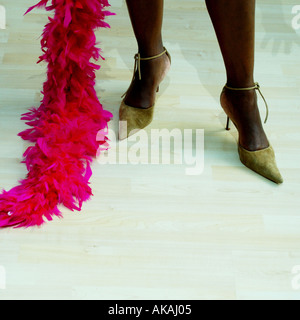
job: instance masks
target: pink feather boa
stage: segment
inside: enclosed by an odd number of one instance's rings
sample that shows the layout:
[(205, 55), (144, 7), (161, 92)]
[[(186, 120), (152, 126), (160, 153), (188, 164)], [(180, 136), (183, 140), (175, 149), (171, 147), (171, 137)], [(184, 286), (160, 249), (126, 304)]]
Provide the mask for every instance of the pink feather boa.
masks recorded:
[(104, 8), (109, 6), (108, 0), (51, 0), (51, 6), (46, 6), (50, 0), (42, 0), (36, 5), (30, 8), (26, 13), (37, 7), (46, 7), (47, 11), (56, 10), (53, 18), (49, 17), (49, 21), (44, 30), (41, 42), (43, 54), (38, 62), (44, 61), (48, 63), (47, 80), (43, 86), (43, 99), (39, 108), (32, 108), (22, 118), (30, 128), (19, 134), (23, 139), (35, 143), (24, 152), (24, 159), (28, 172), (27, 177), (17, 186), (9, 191), (3, 191), (0, 195), (0, 227), (25, 227), (42, 225), (46, 220), (52, 220), (53, 216), (62, 216), (57, 206), (61, 204), (71, 210), (81, 210), (83, 202), (89, 200), (93, 193), (88, 183), (92, 173), (90, 164), (100, 148), (107, 149), (107, 135), (98, 135), (99, 139), (95, 139), (99, 130), (105, 130), (113, 114), (104, 110), (96, 95), (95, 87), (95, 71), (99, 66), (91, 62), (92, 59), (97, 60), (102, 57), (96, 45), (95, 29), (109, 26), (103, 19), (112, 14)]

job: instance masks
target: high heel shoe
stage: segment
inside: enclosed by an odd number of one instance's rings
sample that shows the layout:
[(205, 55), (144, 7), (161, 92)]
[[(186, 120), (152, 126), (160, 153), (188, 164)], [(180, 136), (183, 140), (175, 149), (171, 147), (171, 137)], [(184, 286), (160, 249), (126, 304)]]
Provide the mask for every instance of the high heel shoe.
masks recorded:
[[(151, 123), (153, 119), (155, 104), (147, 109), (135, 107), (130, 106), (125, 104), (124, 100), (123, 98), (119, 111), (119, 119), (120, 123), (119, 128), (119, 140), (125, 139), (134, 134), (140, 130), (143, 129)], [(156, 59), (166, 54), (171, 62), (171, 57), (169, 53), (165, 47), (163, 52), (155, 56), (144, 58), (142, 58), (138, 52), (135, 56), (135, 63), (133, 76), (132, 81), (135, 80), (136, 71), (138, 73), (140, 81), (142, 77), (141, 72), (141, 68), (140, 61), (147, 61)], [(158, 85), (156, 92), (159, 92), (159, 87)], [(126, 96), (128, 90), (122, 97)]]
[[(283, 183), (283, 179), (277, 166), (274, 151), (270, 143), (268, 147), (264, 149), (255, 151), (250, 151), (244, 148), (238, 142), (238, 150), (240, 159), (243, 164), (250, 169), (264, 177), (278, 184)], [(268, 118), (269, 113), (269, 109), (266, 101), (261, 91), (258, 82), (253, 87), (245, 88), (233, 88), (225, 85), (224, 89), (236, 91), (241, 91), (258, 90), (261, 96), (265, 103), (266, 107), (266, 117), (264, 123), (266, 123)], [(230, 130), (230, 119), (228, 115), (227, 118), (226, 130)]]

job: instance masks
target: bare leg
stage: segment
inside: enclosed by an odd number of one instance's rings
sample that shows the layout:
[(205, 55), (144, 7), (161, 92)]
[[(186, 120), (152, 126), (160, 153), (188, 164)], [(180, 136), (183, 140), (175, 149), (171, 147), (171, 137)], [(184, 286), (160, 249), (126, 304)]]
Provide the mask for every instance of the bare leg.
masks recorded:
[[(137, 40), (138, 48), (141, 57), (149, 57), (157, 55), (163, 51), (163, 44), (161, 31), (162, 29), (164, 0), (126, 0), (130, 16), (133, 29)], [(155, 101), (155, 95), (157, 87), (164, 77), (166, 72), (170, 66), (170, 62), (168, 57), (165, 55), (154, 60), (146, 61), (141, 61), (141, 66), (142, 80), (138, 80), (138, 77), (133, 81), (129, 89), (125, 98), (125, 103), (131, 106), (145, 108), (151, 107)]]
[[(227, 86), (240, 88), (253, 86), (254, 82), (253, 76), (254, 64), (255, 30), (255, 0), (206, 0), (206, 4), (215, 30), (224, 60), (227, 76)], [(258, 150), (268, 147), (268, 141), (262, 126), (261, 120), (257, 105), (257, 96), (255, 91), (236, 91), (224, 90), (221, 96), (221, 104), (225, 111), (236, 125), (239, 132), (239, 141), (242, 146), (249, 150)]]

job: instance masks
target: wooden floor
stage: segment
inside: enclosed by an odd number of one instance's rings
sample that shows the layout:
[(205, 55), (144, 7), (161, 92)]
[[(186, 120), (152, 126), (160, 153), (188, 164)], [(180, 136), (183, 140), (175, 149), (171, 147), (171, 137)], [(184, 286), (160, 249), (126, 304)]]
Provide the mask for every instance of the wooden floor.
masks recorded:
[[(41, 228), (0, 230), (0, 299), (282, 299), (300, 299), (300, 280), (294, 272), (300, 264), (300, 150), (299, 114), (300, 108), (300, 32), (291, 27), (293, 0), (257, 0), (256, 52), (255, 79), (259, 81), (270, 106), (270, 118), (265, 128), (277, 156), (277, 161), (285, 180), (284, 185), (278, 186), (260, 177), (243, 166), (238, 159), (235, 130), (224, 132), (225, 117), (218, 103), (220, 91), (225, 81), (224, 66), (204, 1), (165, 0), (164, 42), (172, 56), (172, 68), (162, 86), (154, 121), (148, 129), (154, 128), (205, 129), (205, 168), (200, 176), (186, 176), (184, 165), (102, 165), (94, 161), (92, 183), (94, 198), (84, 206), (82, 213), (72, 213), (63, 208), (64, 218), (54, 220)], [(39, 38), (48, 15), (40, 9), (23, 18), (23, 13), (35, 0), (1, 0), (7, 11), (7, 30), (0, 30), (0, 151), (0, 186), (8, 190), (27, 174), (25, 168), (19, 161), (26, 146), (16, 135), (27, 126), (19, 118), (29, 107), (39, 105), (41, 87), (45, 77), (46, 65), (35, 65), (40, 53)], [(115, 130), (118, 126), (118, 110), (122, 94), (127, 88), (132, 75), (133, 62), (136, 46), (124, 0), (111, 0), (112, 9), (118, 15), (109, 18), (111, 30), (99, 30), (97, 34), (106, 59), (97, 75), (97, 91), (102, 104), (116, 116), (109, 126)], [(260, 99), (261, 113), (265, 114), (264, 105)]]

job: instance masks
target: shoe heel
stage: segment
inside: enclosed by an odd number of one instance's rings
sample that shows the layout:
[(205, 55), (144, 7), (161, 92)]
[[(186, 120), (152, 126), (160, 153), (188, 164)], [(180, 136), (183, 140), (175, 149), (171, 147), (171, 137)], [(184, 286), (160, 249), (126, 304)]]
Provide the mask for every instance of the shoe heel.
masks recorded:
[(231, 118), (227, 117), (226, 130), (229, 131), (230, 129), (230, 119)]

